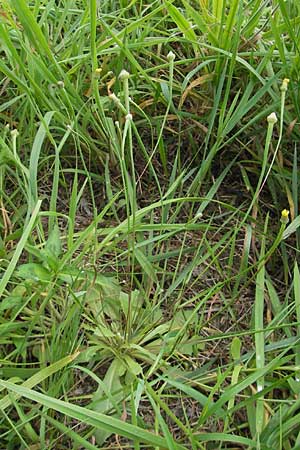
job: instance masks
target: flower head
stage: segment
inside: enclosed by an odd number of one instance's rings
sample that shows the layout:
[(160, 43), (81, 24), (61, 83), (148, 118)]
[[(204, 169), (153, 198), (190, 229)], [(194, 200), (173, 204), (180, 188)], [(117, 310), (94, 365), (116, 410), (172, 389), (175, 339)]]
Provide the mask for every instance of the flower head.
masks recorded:
[(15, 138), (20, 135), (19, 134), (19, 133), (17, 129), (13, 129), (12, 131), (11, 129), (11, 135), (14, 139)]
[(167, 60), (170, 62), (174, 61), (175, 57), (175, 54), (171, 51), (170, 51), (167, 56)]
[(288, 84), (290, 80), (288, 78), (284, 78), (284, 79), (280, 88), (281, 91), (286, 92), (288, 87)]
[(277, 121), (277, 117), (275, 112), (274, 112), (270, 114), (267, 118), (268, 123), (271, 124), (275, 124)]
[(119, 79), (120, 81), (124, 81), (124, 80), (129, 78), (130, 75), (129, 72), (128, 72), (124, 69), (122, 69), (119, 75)]
[(281, 222), (285, 224), (287, 224), (289, 220), (289, 210), (285, 209), (283, 209), (281, 213)]

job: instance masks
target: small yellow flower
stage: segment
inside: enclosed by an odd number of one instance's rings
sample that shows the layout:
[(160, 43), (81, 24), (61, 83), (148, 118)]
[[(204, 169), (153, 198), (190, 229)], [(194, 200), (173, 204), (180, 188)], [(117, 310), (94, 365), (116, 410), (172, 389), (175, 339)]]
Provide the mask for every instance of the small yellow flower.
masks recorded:
[(98, 68), (96, 68), (95, 71), (95, 78), (99, 79), (102, 72), (102, 68), (100, 67)]
[(287, 224), (289, 220), (289, 211), (287, 209), (283, 209), (285, 210), (282, 210), (281, 215), (281, 222), (285, 224)]

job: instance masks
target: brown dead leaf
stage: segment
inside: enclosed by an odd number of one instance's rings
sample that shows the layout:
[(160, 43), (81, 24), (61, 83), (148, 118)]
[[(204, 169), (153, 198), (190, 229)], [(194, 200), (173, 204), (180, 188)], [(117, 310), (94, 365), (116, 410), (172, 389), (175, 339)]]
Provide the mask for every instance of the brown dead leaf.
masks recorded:
[(291, 134), (297, 122), (297, 121), (296, 117), (289, 125), (287, 129), (287, 135), (289, 138)]
[(197, 78), (190, 83), (185, 90), (182, 95), (179, 104), (179, 109), (181, 108), (187, 97), (191, 92), (192, 90), (198, 86), (202, 85), (211, 80), (212, 80), (213, 76), (213, 74), (206, 74)]

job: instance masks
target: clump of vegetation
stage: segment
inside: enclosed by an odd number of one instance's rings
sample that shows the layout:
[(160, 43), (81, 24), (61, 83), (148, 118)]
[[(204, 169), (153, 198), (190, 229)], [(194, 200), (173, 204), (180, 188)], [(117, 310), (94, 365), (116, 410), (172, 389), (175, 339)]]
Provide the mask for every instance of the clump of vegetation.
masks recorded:
[(223, 448), (300, 449), (300, 352), (300, 303), (298, 186), (299, 94), (299, 58), (300, 6), (291, 0), (175, 1), (47, 1), (3, 0), (0, 9), (0, 124), (0, 311), (1, 399), (0, 444), (5, 449), (94, 449), (98, 448), (209, 449)]

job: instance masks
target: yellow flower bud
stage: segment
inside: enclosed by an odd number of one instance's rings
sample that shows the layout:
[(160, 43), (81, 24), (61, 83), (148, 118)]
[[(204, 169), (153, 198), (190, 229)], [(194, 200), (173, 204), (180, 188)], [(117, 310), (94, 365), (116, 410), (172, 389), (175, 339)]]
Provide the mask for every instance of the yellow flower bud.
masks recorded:
[(95, 71), (95, 78), (99, 79), (102, 72), (102, 68), (96, 68)]
[(287, 224), (289, 220), (289, 211), (287, 209), (283, 209), (285, 210), (282, 210), (281, 215), (281, 222), (285, 224)]
[(280, 90), (286, 92), (288, 87), (288, 84), (290, 80), (288, 78), (284, 78), (284, 79), (280, 88)]

